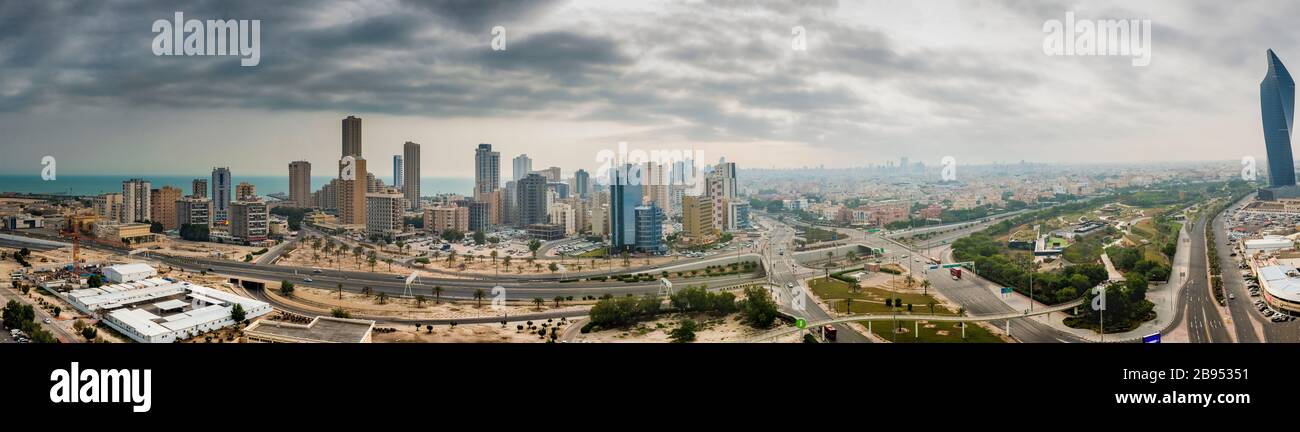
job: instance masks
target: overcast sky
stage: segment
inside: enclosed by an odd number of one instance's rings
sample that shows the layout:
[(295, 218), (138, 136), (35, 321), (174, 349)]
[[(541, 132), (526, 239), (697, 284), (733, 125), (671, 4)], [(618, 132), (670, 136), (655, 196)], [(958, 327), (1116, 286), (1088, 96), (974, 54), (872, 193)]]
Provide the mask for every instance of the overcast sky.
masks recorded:
[[(309, 159), (323, 175), (340, 155), (340, 118), (352, 114), (364, 118), (364, 149), (372, 171), (387, 177), (390, 159), (406, 140), (422, 143), (424, 176), (470, 176), (473, 147), (484, 141), (502, 152), (503, 175), (509, 178), (509, 159), (522, 152), (534, 157), (534, 167), (596, 168), (595, 154), (626, 140), (631, 148), (701, 150), (711, 162), (721, 155), (746, 167), (858, 166), (906, 157), (934, 165), (945, 155), (964, 163), (1011, 162), (1122, 162), (1264, 158), (1257, 87), (1266, 70), (1265, 49), (1274, 48), (1285, 63), (1300, 64), (1300, 2), (1147, 1), (777, 1), (563, 1), (493, 2), (465, 0), (435, 2), (209, 1), (180, 6), (167, 2), (0, 1), (0, 174), (37, 174), (44, 154), (58, 157), (60, 174), (201, 174), (227, 164), (242, 175), (281, 175), (290, 160)], [(243, 68), (236, 57), (153, 56), (151, 23), (178, 10), (195, 19), (261, 19), (261, 63)], [(1045, 20), (1063, 20), (1069, 10), (1079, 19), (1146, 19), (1153, 24), (1151, 65), (1135, 68), (1127, 56), (1048, 56), (1043, 50)], [(507, 51), (491, 50), (492, 27), (506, 27)], [(806, 28), (807, 51), (791, 49), (793, 26)]]

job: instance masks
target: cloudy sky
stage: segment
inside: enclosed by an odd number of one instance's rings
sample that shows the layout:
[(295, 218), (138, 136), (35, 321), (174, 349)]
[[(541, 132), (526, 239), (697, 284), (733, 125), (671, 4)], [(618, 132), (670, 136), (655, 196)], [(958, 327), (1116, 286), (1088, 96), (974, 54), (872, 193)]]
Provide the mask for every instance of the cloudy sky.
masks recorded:
[[(204, 1), (178, 6), (169, 1), (0, 1), (0, 174), (36, 174), (43, 155), (58, 157), (60, 174), (203, 174), (216, 165), (228, 165), (242, 174), (284, 175), (288, 161), (302, 159), (327, 167), (340, 156), (340, 119), (348, 114), (363, 117), (365, 156), (382, 176), (405, 140), (424, 144), (424, 176), (470, 176), (473, 146), (487, 141), (503, 153), (503, 174), (509, 177), (508, 160), (521, 152), (533, 156), (535, 167), (595, 168), (595, 154), (625, 141), (631, 148), (702, 150), (709, 160), (724, 156), (744, 167), (861, 166), (905, 157), (935, 165), (945, 155), (964, 163), (1011, 162), (1135, 162), (1159, 160), (1224, 160), (1263, 154), (1257, 87), (1265, 71), (1265, 49), (1274, 48), (1285, 63), (1300, 64), (1300, 2), (1286, 1), (807, 1), (526, 1)], [(237, 57), (154, 56), (152, 23), (180, 11), (189, 19), (261, 19), (261, 64), (241, 68)], [(1152, 21), (1150, 66), (1134, 68), (1128, 56), (1049, 56), (1043, 52), (1045, 20), (1063, 20), (1070, 10), (1080, 19), (1136, 19)], [(506, 27), (506, 51), (491, 50), (493, 26)], [(806, 29), (806, 51), (792, 50), (792, 27)]]

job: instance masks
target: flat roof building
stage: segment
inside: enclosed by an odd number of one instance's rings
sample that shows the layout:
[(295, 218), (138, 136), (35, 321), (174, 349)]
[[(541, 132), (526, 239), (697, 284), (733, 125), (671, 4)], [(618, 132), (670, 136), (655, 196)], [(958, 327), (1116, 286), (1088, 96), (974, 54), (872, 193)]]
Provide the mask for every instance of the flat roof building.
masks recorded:
[(350, 319), (318, 316), (306, 325), (279, 321), (265, 320), (258, 321), (244, 330), (245, 336), (249, 342), (272, 343), (370, 343), (375, 322), (370, 320)]

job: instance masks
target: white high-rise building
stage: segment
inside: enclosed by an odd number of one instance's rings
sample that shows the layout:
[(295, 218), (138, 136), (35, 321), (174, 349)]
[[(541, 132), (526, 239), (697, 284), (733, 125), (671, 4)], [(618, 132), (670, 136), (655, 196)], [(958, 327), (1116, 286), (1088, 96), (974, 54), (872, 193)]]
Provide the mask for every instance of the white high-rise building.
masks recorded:
[(144, 221), (151, 221), (151, 202), (150, 200), (151, 182), (139, 178), (123, 181), (122, 186), (122, 205), (119, 217), (119, 222), (126, 223)]
[(559, 225), (564, 227), (564, 232), (567, 237), (576, 234), (576, 219), (574, 207), (566, 203), (552, 203), (549, 208), (548, 215), (551, 224)]
[(401, 233), (403, 228), (404, 202), (404, 195), (392, 187), (384, 191), (366, 194), (366, 218), (365, 223), (367, 234), (372, 235), (378, 235), (388, 239), (393, 239), (395, 235)]
[(532, 161), (527, 154), (522, 154), (512, 159), (512, 180), (517, 181), (522, 179), (532, 172)]

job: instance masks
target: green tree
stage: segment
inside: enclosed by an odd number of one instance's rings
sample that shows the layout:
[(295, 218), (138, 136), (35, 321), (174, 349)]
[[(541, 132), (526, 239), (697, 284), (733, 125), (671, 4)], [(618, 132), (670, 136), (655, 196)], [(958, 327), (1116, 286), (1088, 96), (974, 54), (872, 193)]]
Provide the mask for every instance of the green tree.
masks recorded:
[(279, 289), (280, 294), (286, 297), (292, 297), (294, 289), (294, 283), (286, 280), (282, 280)]
[(538, 251), (542, 245), (541, 241), (535, 238), (534, 239), (530, 239), (527, 245), (531, 253), (533, 258), (536, 259)]
[(679, 323), (678, 327), (669, 332), (669, 339), (676, 343), (686, 343), (694, 341), (696, 338), (695, 332), (698, 327), (697, 323), (693, 320), (689, 319), (685, 319)]
[(473, 294), (473, 297), (476, 301), (476, 306), (481, 307), (481, 302), (486, 295), (484, 289), (476, 289)]
[(443, 294), (444, 288), (440, 286), (434, 286), (432, 289), (433, 293), (435, 297), (435, 302), (440, 304), (440, 296), (442, 292)]
[(476, 245), (482, 245), (486, 243), (486, 235), (481, 231), (475, 231), (473, 235), (473, 240)]
[(236, 302), (231, 309), (231, 317), (234, 322), (237, 323), (243, 322), (246, 318), (246, 313), (242, 305)]
[(762, 287), (752, 286), (744, 289), (745, 299), (740, 302), (739, 310), (741, 311), (743, 321), (749, 325), (756, 328), (765, 328), (770, 327), (775, 320), (778, 314), (778, 305), (771, 297), (768, 291)]

